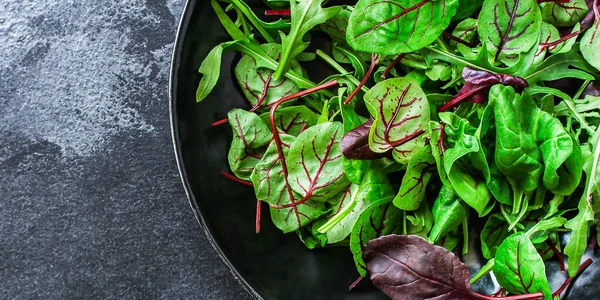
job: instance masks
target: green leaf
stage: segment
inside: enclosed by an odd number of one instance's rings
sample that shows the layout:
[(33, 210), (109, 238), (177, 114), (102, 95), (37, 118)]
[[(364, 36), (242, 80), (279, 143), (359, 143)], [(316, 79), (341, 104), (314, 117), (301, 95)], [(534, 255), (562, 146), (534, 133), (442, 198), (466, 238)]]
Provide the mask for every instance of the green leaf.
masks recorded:
[(600, 70), (600, 53), (596, 50), (600, 48), (600, 22), (597, 18), (594, 22), (593, 26), (586, 31), (583, 36), (580, 45), (580, 49), (583, 56), (587, 62), (598, 70)]
[(233, 138), (228, 155), (228, 159), (230, 167), (233, 172), (237, 177), (245, 180), (249, 179), (251, 174), (261, 158), (259, 149), (268, 145), (271, 140), (271, 133), (268, 127), (256, 114), (240, 109), (233, 109), (228, 114), (228, 119), (233, 132)]
[(371, 167), (360, 185), (350, 185), (352, 187), (343, 192), (344, 196), (340, 202), (334, 206), (334, 210), (332, 214), (328, 216), (328, 222), (321, 227), (318, 231), (326, 233), (329, 243), (334, 243), (346, 239), (350, 234), (354, 225), (362, 212), (373, 203), (385, 199), (390, 200), (393, 196), (393, 187), (391, 186), (387, 177), (382, 171), (380, 167)]
[(429, 240), (433, 243), (437, 242), (441, 237), (458, 228), (458, 227), (466, 217), (466, 212), (457, 196), (452, 189), (446, 186), (442, 186), (438, 197), (435, 201), (433, 207), (432, 212), (434, 220), (432, 229), (431, 230)]
[(429, 107), (426, 95), (414, 79), (402, 78), (393, 78), (378, 83), (365, 94), (364, 99), (370, 113), (375, 119), (369, 134), (369, 146), (373, 152), (384, 153), (391, 150), (394, 157), (398, 162), (406, 164), (419, 149), (424, 146), (424, 134), (430, 118)]
[(486, 43), (487, 50), (498, 59), (500, 53), (506, 55), (511, 55), (523, 53), (528, 51), (537, 43), (540, 32), (542, 20), (540, 10), (535, 0), (484, 0), (479, 18), (479, 25), (478, 30), (480, 39)]
[(441, 124), (435, 121), (430, 121), (428, 131), (430, 138), (430, 142), (433, 156), (435, 160), (438, 172), (440, 179), (445, 186), (451, 186), (451, 184), (446, 173), (444, 165), (443, 154), (444, 146), (444, 142), (441, 138), (443, 128)]
[[(278, 108), (274, 113), (274, 119), (277, 128), (283, 132), (297, 137), (303, 129), (311, 127), (317, 123), (318, 115), (306, 106), (288, 106), (290, 107)], [(267, 112), (260, 115), (261, 119), (268, 125), (270, 121), (270, 113)]]
[[(455, 28), (452, 33), (452, 35), (464, 41), (468, 42), (472, 42), (477, 35), (477, 20), (472, 18), (467, 18), (460, 22)], [(456, 42), (451, 40), (449, 45), (456, 45)], [(460, 2), (467, 2), (471, 3), (473, 1), (467, 1), (463, 0)], [(473, 2), (478, 2), (477, 0)]]
[(323, 23), (318, 25), (319, 29), (327, 34), (332, 38), (334, 42), (341, 43), (344, 45), (346, 44), (346, 30), (348, 25), (348, 21), (350, 17), (352, 11), (346, 7), (342, 9), (335, 15), (327, 20)]
[(416, 51), (432, 43), (448, 26), (458, 7), (458, 0), (397, 0), (391, 1), (369, 0), (359, 0), (351, 14), (346, 36), (348, 43), (352, 48), (358, 51), (388, 55), (392, 55)]
[(336, 7), (322, 8), (323, 0), (305, 0), (298, 3), (295, 1), (290, 1), (291, 19), (291, 27), (288, 36), (281, 32), (280, 35), (282, 42), (282, 54), (274, 74), (274, 79), (279, 79), (287, 72), (294, 57), (306, 49), (309, 43), (303, 42), (302, 38), (314, 27), (323, 23), (340, 12), (341, 7)]
[(297, 235), (307, 248), (312, 250), (312, 249), (324, 247), (328, 243), (326, 234), (318, 233), (317, 228), (326, 221), (322, 218), (321, 218), (306, 226), (301, 228), (296, 231)]
[(553, 25), (560, 27), (568, 27), (574, 25), (583, 19), (588, 12), (588, 8), (585, 0), (570, 0), (568, 1), (551, 1), (540, 3), (540, 7), (543, 20)]
[[(346, 175), (350, 182), (357, 184), (361, 183), (365, 175), (368, 171), (371, 164), (371, 160), (358, 160), (348, 159), (342, 156), (344, 170)], [(350, 103), (347, 105), (340, 104), (341, 113), (343, 120), (344, 134), (354, 129), (364, 123), (366, 119), (357, 114), (354, 109), (354, 105)]]
[(244, 15), (270, 44), (275, 42), (271, 34), (277, 33), (277, 31), (282, 30), (286, 30), (290, 28), (291, 24), (288, 22), (282, 19), (272, 22), (265, 22), (260, 19), (256, 15), (248, 5), (242, 0), (228, 0), (240, 10)]
[(339, 146), (339, 142), (343, 135), (343, 131), (342, 124), (338, 122), (329, 122), (310, 127), (303, 132), (295, 139), (290, 148), (287, 163), (289, 174), (289, 183), (292, 189), (304, 197), (321, 200), (325, 200), (343, 191), (348, 184), (348, 180), (345, 176), (341, 158), (342, 156)]
[(509, 235), (508, 228), (508, 224), (500, 214), (496, 213), (489, 216), (485, 224), (483, 229), (480, 234), (481, 248), (482, 253), (485, 258), (490, 259), (494, 258), (497, 250), (500, 245)]
[(353, 255), (354, 261), (360, 276), (366, 277), (367, 273), (366, 265), (363, 259), (363, 246), (369, 241), (378, 237), (390, 234), (401, 234), (403, 230), (402, 222), (404, 218), (401, 210), (397, 209), (389, 199), (379, 201), (374, 203), (361, 213), (352, 230), (350, 238), (350, 249)]
[(411, 158), (401, 184), (400, 189), (393, 201), (394, 205), (403, 210), (408, 210), (410, 211), (418, 209), (422, 201), (425, 197), (426, 187), (432, 175), (428, 170), (435, 164), (435, 160), (431, 152), (431, 147), (425, 146)]
[[(296, 93), (300, 90), (294, 82), (286, 78), (277, 80), (273, 78), (273, 71), (267, 68), (258, 68), (254, 57), (244, 54), (234, 69), (235, 76), (242, 91), (248, 101), (254, 106), (264, 110), (283, 97)], [(259, 46), (269, 57), (276, 59), (281, 54), (281, 45), (277, 44), (263, 44)], [(291, 70), (301, 75), (302, 70), (299, 64), (293, 60)]]
[(564, 78), (576, 78), (584, 80), (594, 80), (593, 76), (588, 73), (592, 70), (587, 64), (583, 58), (578, 54), (577, 47), (573, 47), (571, 51), (564, 53), (558, 53), (549, 57), (540, 64), (530, 70), (523, 76), (531, 86), (540, 81), (552, 81)]
[(545, 266), (543, 261), (536, 249), (527, 236), (521, 232), (509, 236), (498, 248), (494, 259), (495, 263), (493, 271), (500, 285), (508, 292), (514, 294), (524, 294), (529, 293), (542, 292), (548, 300), (551, 296), (551, 290), (545, 272)]
[(429, 233), (433, 226), (433, 214), (428, 202), (422, 202), (420, 207), (416, 210), (411, 212), (405, 212), (407, 221), (404, 230), (404, 234), (413, 235), (417, 235), (424, 238), (427, 238)]
[(229, 47), (238, 42), (236, 41), (222, 43), (214, 47), (208, 54), (203, 61), (199, 69), (199, 73), (201, 73), (202, 77), (198, 86), (196, 93), (196, 101), (200, 102), (205, 99), (212, 90), (216, 84), (220, 75), (221, 60), (223, 51)]
[(468, 18), (474, 14), (482, 5), (484, 1), (482, 0), (459, 0), (459, 5), (456, 13), (452, 20), (462, 20)]

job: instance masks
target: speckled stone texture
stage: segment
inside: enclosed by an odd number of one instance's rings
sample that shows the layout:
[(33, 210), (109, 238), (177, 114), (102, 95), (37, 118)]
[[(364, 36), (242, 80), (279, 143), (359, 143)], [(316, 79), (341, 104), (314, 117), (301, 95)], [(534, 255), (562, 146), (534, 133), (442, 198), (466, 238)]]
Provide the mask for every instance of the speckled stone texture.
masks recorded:
[(250, 299), (207, 242), (189, 207), (179, 179), (172, 150), (168, 117), (168, 73), (173, 43), (184, 0), (106, 0), (86, 1), (64, 0), (1, 0), (0, 6), (0, 294), (2, 299), (69, 299), (80, 298), (103, 299)]

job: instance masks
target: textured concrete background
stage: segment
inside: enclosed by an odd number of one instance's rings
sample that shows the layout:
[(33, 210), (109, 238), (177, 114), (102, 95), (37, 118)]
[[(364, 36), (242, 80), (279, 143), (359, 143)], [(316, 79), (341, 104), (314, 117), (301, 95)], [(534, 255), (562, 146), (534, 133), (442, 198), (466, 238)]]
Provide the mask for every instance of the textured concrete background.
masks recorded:
[(249, 298), (214, 253), (195, 220), (183, 192), (172, 152), (169, 129), (167, 84), (171, 50), (184, 0), (97, 0), (93, 1), (57, 0), (1, 0), (0, 5), (0, 292), (1, 298), (38, 299), (92, 298), (115, 299), (167, 298), (174, 299), (245, 299)]

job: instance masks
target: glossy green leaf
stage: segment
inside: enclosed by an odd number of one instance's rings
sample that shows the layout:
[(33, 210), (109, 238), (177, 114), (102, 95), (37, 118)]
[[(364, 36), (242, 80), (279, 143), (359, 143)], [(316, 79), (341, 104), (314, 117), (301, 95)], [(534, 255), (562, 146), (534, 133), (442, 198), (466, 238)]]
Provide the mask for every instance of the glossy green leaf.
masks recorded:
[(426, 188), (432, 174), (431, 174), (430, 169), (435, 165), (435, 160), (431, 152), (431, 147), (425, 146), (410, 159), (406, 172), (402, 180), (399, 191), (393, 201), (394, 205), (400, 209), (412, 211), (418, 209), (425, 196)]
[(388, 55), (413, 52), (433, 42), (448, 26), (458, 7), (458, 0), (395, 0), (391, 1), (371, 0), (359, 0), (356, 5), (350, 17), (346, 38), (350, 46), (358, 51)]
[(537, 42), (539, 37), (542, 21), (540, 9), (535, 0), (484, 0), (479, 18), (479, 24), (478, 31), (481, 40), (485, 42), (488, 50), (491, 54), (498, 58), (501, 53), (505, 55), (511, 55), (523, 53), (529, 51)]
[(566, 27), (574, 25), (583, 19), (588, 12), (588, 7), (585, 0), (570, 0), (568, 1), (560, 0), (550, 1), (540, 3), (540, 7), (543, 20), (553, 25), (560, 27)]
[(580, 49), (583, 56), (587, 62), (598, 70), (600, 70), (600, 54), (598, 50), (600, 47), (600, 20), (596, 19), (592, 27), (587, 30), (584, 34), (581, 41), (580, 45)]
[(543, 261), (539, 254), (527, 235), (520, 232), (509, 236), (498, 248), (494, 259), (495, 263), (493, 271), (499, 284), (508, 292), (514, 294), (522, 294), (538, 292), (542, 292), (545, 297), (551, 297), (551, 290), (545, 272), (545, 266)]
[(432, 210), (434, 220), (432, 229), (431, 230), (429, 240), (434, 243), (438, 241), (441, 237), (458, 228), (459, 225), (463, 222), (466, 217), (466, 212), (465, 210), (460, 202), (460, 198), (456, 195), (452, 189), (446, 186), (442, 186), (438, 197), (435, 201)]
[[(306, 106), (288, 106), (290, 107), (279, 108), (275, 111), (274, 116), (275, 123), (278, 129), (285, 133), (295, 136), (298, 136), (302, 130), (311, 127), (317, 123), (318, 115)], [(260, 115), (261, 119), (268, 125), (270, 121), (270, 116), (269, 111)]]
[(540, 64), (528, 71), (523, 76), (531, 86), (540, 81), (551, 81), (566, 78), (576, 78), (584, 80), (593, 80), (594, 77), (590, 74), (591, 69), (585, 61), (583, 57), (576, 52), (578, 47), (574, 47), (571, 51), (564, 53), (558, 53), (551, 56), (546, 59)]
[(489, 216), (485, 224), (483, 229), (480, 234), (481, 249), (483, 256), (487, 259), (492, 259), (496, 254), (497, 249), (500, 245), (510, 234), (508, 230), (508, 224), (504, 218), (500, 214), (496, 213)]
[(251, 174), (261, 158), (259, 149), (268, 145), (271, 140), (271, 132), (265, 123), (255, 114), (239, 109), (233, 109), (228, 114), (228, 119), (233, 132), (233, 138), (228, 155), (228, 159), (230, 167), (233, 172), (237, 177), (245, 180), (249, 179)]
[(321, 218), (308, 225), (297, 230), (296, 232), (299, 238), (308, 249), (322, 248), (327, 245), (328, 240), (326, 235), (318, 232), (317, 229), (320, 226), (325, 222), (325, 218)]
[(369, 135), (369, 146), (373, 152), (382, 153), (392, 150), (393, 156), (398, 162), (406, 164), (417, 151), (424, 146), (424, 134), (427, 130), (426, 126), (430, 120), (429, 106), (426, 95), (414, 79), (402, 78), (392, 78), (379, 83), (369, 90), (364, 97), (368, 110), (375, 119)]
[(418, 209), (414, 211), (410, 212), (406, 212), (406, 219), (405, 223), (404, 234), (415, 235), (425, 238), (427, 238), (433, 226), (434, 219), (431, 208), (428, 202), (424, 201)]
[(354, 226), (351, 233), (350, 240), (350, 249), (353, 255), (354, 261), (358, 271), (361, 276), (365, 277), (367, 273), (366, 265), (363, 259), (363, 246), (369, 241), (378, 237), (390, 234), (401, 234), (403, 230), (402, 221), (403, 223), (403, 216), (402, 211), (396, 208), (389, 199), (376, 202), (363, 211)]
[(348, 21), (350, 17), (352, 11), (347, 8), (343, 8), (335, 15), (327, 20), (323, 23), (317, 26), (319, 29), (327, 34), (332, 38), (334, 42), (341, 43), (344, 45), (346, 44), (346, 30), (348, 25)]
[[(467, 18), (460, 22), (455, 28), (452, 33), (452, 35), (464, 41), (471, 43), (477, 35), (477, 26), (478, 20), (471, 18)], [(452, 45), (456, 45), (456, 42), (451, 40), (450, 43)], [(471, 2), (470, 0), (466, 2)]]
[(229, 47), (238, 42), (236, 41), (222, 43), (214, 47), (207, 55), (203, 61), (198, 71), (202, 76), (196, 92), (196, 101), (199, 102), (205, 99), (215, 86), (217, 82), (220, 75), (220, 71), (222, 55), (223, 51)]
[(343, 191), (350, 181), (345, 177), (342, 162), (342, 155), (338, 145), (343, 135), (343, 131), (342, 124), (338, 122), (329, 122), (310, 127), (303, 132), (295, 139), (290, 148), (287, 163), (289, 174), (289, 183), (292, 189), (303, 196), (313, 199), (325, 200)]
[(308, 47), (308, 43), (303, 41), (303, 37), (313, 28), (318, 25), (323, 23), (340, 12), (341, 7), (335, 7), (323, 8), (322, 4), (324, 0), (307, 0), (299, 2), (290, 1), (291, 19), (291, 26), (289, 34), (280, 33), (282, 44), (282, 51), (278, 66), (274, 74), (274, 79), (279, 79), (287, 72), (294, 57), (303, 51)]
[(454, 17), (453, 16), (453, 20), (463, 20), (470, 17), (471, 16), (479, 9), (480, 9), (484, 1), (482, 0), (459, 0), (459, 5), (456, 13)]

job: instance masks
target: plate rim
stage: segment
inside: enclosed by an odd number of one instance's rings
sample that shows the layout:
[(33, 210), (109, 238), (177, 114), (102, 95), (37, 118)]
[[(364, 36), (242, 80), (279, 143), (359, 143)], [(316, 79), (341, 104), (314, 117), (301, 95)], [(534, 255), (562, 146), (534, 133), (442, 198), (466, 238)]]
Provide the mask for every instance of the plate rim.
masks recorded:
[(181, 57), (187, 30), (190, 23), (193, 12), (199, 0), (186, 0), (179, 21), (171, 55), (168, 87), (169, 103), (169, 116), (171, 131), (171, 136), (175, 157), (180, 179), (182, 184), (189, 204), (200, 227), (203, 231), (213, 249), (221, 260), (227, 267), (234, 278), (244, 289), (249, 295), (255, 299), (263, 299), (244, 278), (226, 256), (213, 236), (213, 232), (207, 224), (194, 196), (182, 158), (181, 141), (179, 137), (179, 131), (177, 109), (177, 92), (178, 88), (177, 84), (181, 65)]

